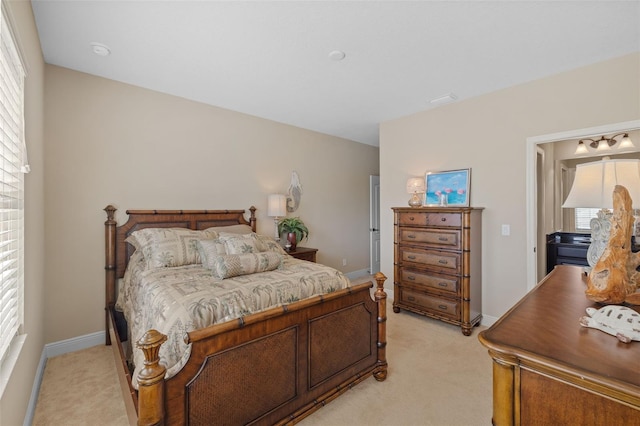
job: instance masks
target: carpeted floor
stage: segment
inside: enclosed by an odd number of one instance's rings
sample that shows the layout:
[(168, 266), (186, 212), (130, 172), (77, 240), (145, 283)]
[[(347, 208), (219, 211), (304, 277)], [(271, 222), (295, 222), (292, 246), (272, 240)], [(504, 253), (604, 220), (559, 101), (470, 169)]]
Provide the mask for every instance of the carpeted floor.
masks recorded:
[[(406, 312), (394, 314), (389, 302), (387, 328), (387, 357), (389, 365), (388, 377), (383, 383), (369, 378), (302, 421), (302, 426), (325, 425), (372, 426), (376, 425), (409, 426), (418, 425), (459, 426), (490, 425), (492, 410), (492, 364), (487, 351), (478, 341), (477, 334), (483, 327), (476, 328), (470, 337), (462, 335), (460, 328)], [(52, 358), (47, 361), (33, 424), (39, 426), (111, 425), (116, 426), (128, 424), (120, 386), (115, 373), (115, 365), (111, 348), (98, 346)]]
[(82, 426), (87, 425), (104, 426), (129, 425), (121, 389), (115, 368), (114, 355), (111, 347), (100, 345), (83, 350), (49, 358), (46, 364), (33, 421), (33, 426)]

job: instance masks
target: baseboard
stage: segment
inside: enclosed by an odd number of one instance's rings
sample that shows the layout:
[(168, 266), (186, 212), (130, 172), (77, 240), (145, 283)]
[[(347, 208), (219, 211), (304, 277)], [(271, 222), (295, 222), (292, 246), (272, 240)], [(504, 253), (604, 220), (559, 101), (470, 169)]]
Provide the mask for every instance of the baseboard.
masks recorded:
[(41, 356), (36, 373), (28, 406), (24, 421), (24, 426), (28, 426), (32, 424), (38, 397), (42, 381), (47, 359), (59, 355), (80, 350), (85, 349), (105, 343), (105, 332), (97, 332), (86, 335), (60, 341), (47, 344), (43, 347)]
[(355, 271), (343, 274), (351, 280), (356, 280), (354, 279), (360, 278), (364, 276), (370, 275), (370, 273), (368, 269), (364, 269)]
[(47, 358), (48, 358), (84, 349), (106, 343), (105, 342), (105, 332), (97, 332), (48, 344), (45, 345), (44, 350)]
[(34, 379), (32, 390), (26, 412), (24, 421), (23, 426), (28, 426), (32, 425), (36, 406), (39, 393), (42, 382), (44, 371), (46, 364), (47, 357), (46, 356), (46, 350), (43, 348), (40, 359)]
[(489, 327), (493, 325), (498, 319), (498, 318), (492, 316), (484, 315), (484, 313), (481, 321), (481, 325)]

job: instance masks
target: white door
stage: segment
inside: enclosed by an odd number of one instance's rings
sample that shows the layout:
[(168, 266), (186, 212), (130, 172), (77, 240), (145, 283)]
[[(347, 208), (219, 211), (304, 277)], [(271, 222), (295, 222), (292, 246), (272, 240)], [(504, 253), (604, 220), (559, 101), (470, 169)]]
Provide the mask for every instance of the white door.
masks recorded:
[(380, 271), (380, 177), (371, 175), (370, 178), (370, 273), (374, 274)]

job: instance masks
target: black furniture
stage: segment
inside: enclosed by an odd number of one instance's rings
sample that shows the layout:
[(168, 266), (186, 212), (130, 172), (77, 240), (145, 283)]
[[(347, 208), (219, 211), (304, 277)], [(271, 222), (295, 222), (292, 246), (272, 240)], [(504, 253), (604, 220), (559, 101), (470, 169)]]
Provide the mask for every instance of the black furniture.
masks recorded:
[[(588, 266), (587, 257), (587, 253), (591, 240), (590, 234), (580, 233), (560, 232), (556, 232), (547, 235), (546, 241), (547, 269), (547, 274), (551, 272), (556, 265), (561, 265), (565, 264), (569, 265)], [(631, 247), (632, 252), (636, 252), (640, 251), (640, 244), (636, 244), (636, 237), (632, 236)]]
[(588, 266), (587, 257), (587, 253), (591, 240), (590, 234), (562, 232), (556, 232), (547, 235), (546, 242), (547, 266), (546, 270), (547, 274), (551, 272), (556, 265), (561, 265), (565, 264), (583, 266)]

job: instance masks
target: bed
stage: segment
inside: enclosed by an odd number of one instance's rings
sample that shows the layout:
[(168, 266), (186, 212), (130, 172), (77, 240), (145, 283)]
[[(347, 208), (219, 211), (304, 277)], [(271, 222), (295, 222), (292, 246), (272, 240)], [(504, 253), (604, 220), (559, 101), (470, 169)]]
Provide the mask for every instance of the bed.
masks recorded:
[[(234, 227), (247, 228), (243, 238), (257, 239), (255, 207), (250, 207), (248, 221), (243, 210), (127, 210), (127, 222), (119, 226), (115, 219), (116, 207), (106, 206), (105, 238), (106, 344), (114, 346), (122, 388), (132, 397), (125, 400), (129, 413), (141, 425), (172, 424), (294, 424), (370, 376), (381, 382), (387, 377), (386, 348), (386, 296), (383, 285), (386, 278), (381, 272), (375, 275), (375, 292), (371, 282), (339, 288), (331, 286), (330, 292), (307, 297), (273, 296), (275, 306), (266, 308), (243, 306), (229, 319), (224, 315), (210, 314), (223, 320), (201, 328), (185, 327), (182, 336), (188, 351), (179, 364), (168, 369), (165, 363), (167, 347), (180, 346), (176, 339), (151, 327), (139, 338), (129, 338), (129, 327), (119, 305), (134, 302), (118, 300), (119, 284), (140, 260), (140, 252), (146, 252), (132, 237), (157, 229), (212, 232), (236, 242), (240, 239), (221, 231)], [(313, 273), (322, 277), (340, 272), (319, 265), (319, 273), (310, 262), (293, 259), (285, 254), (275, 270), (266, 268), (268, 261), (260, 261), (261, 269), (254, 274), (226, 278), (227, 269), (212, 271), (223, 274), (220, 286), (226, 288), (235, 282), (260, 277), (271, 280), (274, 287), (283, 274), (310, 273), (301, 280), (314, 287), (325, 278), (313, 278)], [(198, 246), (202, 265), (176, 266), (196, 271), (208, 264), (208, 256), (200, 242)], [(127, 347), (143, 356), (132, 371), (128, 363)], [(144, 271), (141, 275), (152, 281), (154, 272)], [(131, 324), (146, 326), (147, 322), (130, 319)], [(174, 271), (174, 263), (162, 272)], [(258, 284), (258, 294), (266, 287), (262, 284)], [(286, 265), (292, 265), (293, 272), (289, 272)]]

